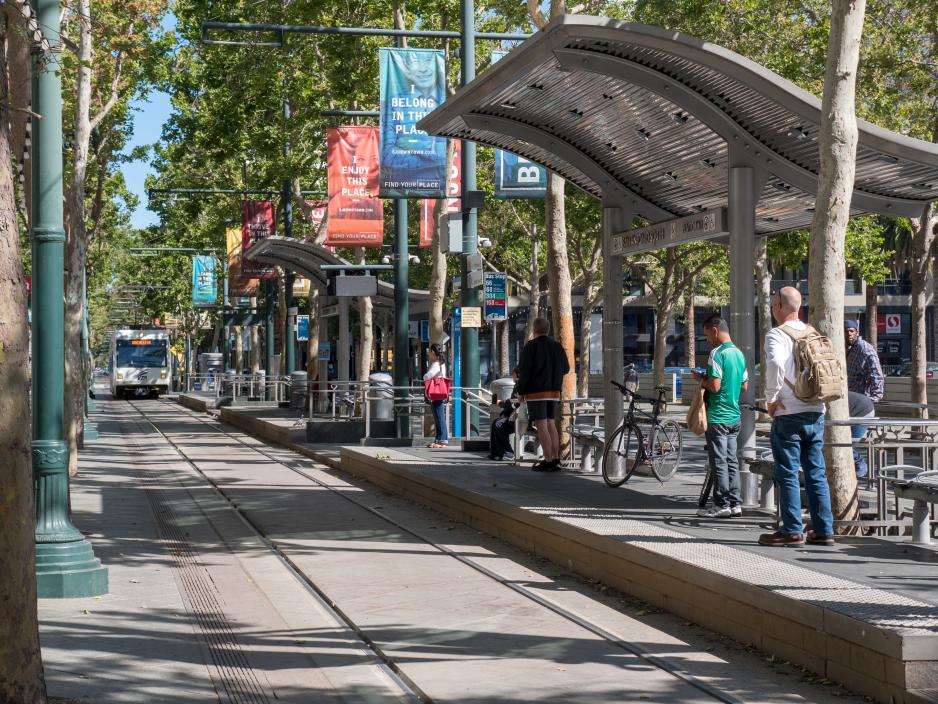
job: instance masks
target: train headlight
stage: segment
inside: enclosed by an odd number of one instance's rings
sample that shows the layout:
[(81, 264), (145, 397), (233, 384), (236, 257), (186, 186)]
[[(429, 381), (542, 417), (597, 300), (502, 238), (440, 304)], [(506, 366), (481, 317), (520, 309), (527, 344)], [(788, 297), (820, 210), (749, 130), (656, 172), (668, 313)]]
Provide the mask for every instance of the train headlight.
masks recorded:
[(163, 370), (160, 374), (160, 378), (162, 379), (166, 379), (167, 377), (167, 373), (164, 371)]
[(116, 376), (117, 380), (123, 380), (125, 374), (118, 372)]

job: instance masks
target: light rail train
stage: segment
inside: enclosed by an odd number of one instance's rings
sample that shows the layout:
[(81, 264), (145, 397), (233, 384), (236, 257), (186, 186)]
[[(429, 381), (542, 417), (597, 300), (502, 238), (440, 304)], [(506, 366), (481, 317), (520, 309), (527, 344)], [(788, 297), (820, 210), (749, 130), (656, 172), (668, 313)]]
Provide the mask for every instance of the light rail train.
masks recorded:
[(120, 329), (112, 332), (110, 339), (109, 366), (111, 391), (114, 397), (119, 399), (135, 395), (139, 392), (144, 391), (154, 398), (169, 390), (172, 379), (171, 356), (169, 336), (165, 329)]

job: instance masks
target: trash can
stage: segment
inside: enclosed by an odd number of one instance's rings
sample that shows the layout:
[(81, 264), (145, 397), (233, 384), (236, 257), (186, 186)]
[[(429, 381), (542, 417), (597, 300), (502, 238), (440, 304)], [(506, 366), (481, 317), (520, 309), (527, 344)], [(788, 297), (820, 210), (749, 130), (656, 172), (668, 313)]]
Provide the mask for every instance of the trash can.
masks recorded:
[(369, 376), (369, 382), (371, 387), (369, 393), (370, 415), (373, 420), (393, 420), (393, 402), (392, 377), (389, 373), (380, 373), (374, 373)]
[(300, 410), (306, 408), (307, 388), (307, 382), (308, 376), (306, 372), (300, 371), (291, 372), (290, 408)]
[(235, 370), (230, 369), (225, 372), (221, 395), (224, 396), (230, 397), (234, 395), (234, 387), (236, 372)]
[(491, 383), (491, 392), (493, 396), (493, 400), (499, 402), (507, 400), (511, 397), (515, 383), (514, 379), (510, 377), (497, 379)]
[(266, 376), (266, 370), (260, 369), (253, 378), (253, 383), (249, 385), (250, 400), (265, 400)]

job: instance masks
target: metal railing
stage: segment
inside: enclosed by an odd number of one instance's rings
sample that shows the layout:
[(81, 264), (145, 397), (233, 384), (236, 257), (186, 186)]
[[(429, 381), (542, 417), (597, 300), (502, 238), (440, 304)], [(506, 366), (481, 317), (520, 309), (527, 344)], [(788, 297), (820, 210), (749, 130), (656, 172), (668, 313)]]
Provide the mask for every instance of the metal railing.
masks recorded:
[(306, 395), (305, 406), (308, 418), (329, 416), (333, 419), (339, 418), (356, 419), (364, 418), (367, 402), (367, 390), (372, 383), (357, 381), (329, 381), (324, 384), (318, 380), (306, 381)]
[[(360, 382), (364, 388), (362, 403), (365, 421), (365, 437), (370, 439), (374, 420), (392, 420), (396, 422), (405, 417), (410, 437), (424, 437), (428, 426), (428, 417), (432, 417), (432, 408), (425, 398), (423, 386), (395, 386), (372, 382)], [(462, 429), (453, 427), (453, 409), (459, 403), (464, 415), (472, 411), (478, 411), (480, 430), (484, 429), (486, 438), (491, 415), (492, 395), (488, 390), (475, 387), (453, 387), (448, 401), (445, 406), (445, 421), (450, 435), (453, 439), (466, 437)], [(381, 408), (380, 418), (375, 417), (374, 408)]]
[(242, 398), (249, 400), (278, 402), (290, 400), (291, 379), (287, 376), (281, 376), (261, 374), (234, 374), (230, 373), (215, 376), (214, 387), (216, 398), (230, 397), (233, 403)]

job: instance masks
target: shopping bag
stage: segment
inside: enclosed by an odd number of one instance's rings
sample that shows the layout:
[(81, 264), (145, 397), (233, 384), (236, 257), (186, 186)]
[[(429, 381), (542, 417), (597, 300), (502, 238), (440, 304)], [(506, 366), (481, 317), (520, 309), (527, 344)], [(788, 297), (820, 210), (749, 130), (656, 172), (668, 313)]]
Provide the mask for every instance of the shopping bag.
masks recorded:
[(706, 407), (704, 399), (705, 390), (703, 386), (699, 385), (686, 416), (686, 423), (689, 430), (696, 435), (703, 435), (707, 429), (707, 418)]
[(427, 398), (431, 401), (444, 401), (449, 398), (450, 390), (451, 380), (445, 377), (437, 377), (424, 381), (424, 388)]

